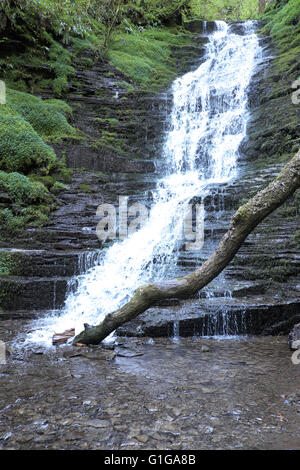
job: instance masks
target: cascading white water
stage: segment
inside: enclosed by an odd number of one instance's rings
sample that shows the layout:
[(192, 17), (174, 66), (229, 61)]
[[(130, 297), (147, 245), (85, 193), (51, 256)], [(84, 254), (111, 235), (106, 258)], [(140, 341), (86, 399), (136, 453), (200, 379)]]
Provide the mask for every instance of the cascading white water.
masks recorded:
[(260, 50), (258, 40), (251, 22), (244, 23), (244, 35), (231, 34), (230, 27), (223, 22), (216, 22), (216, 31), (210, 35), (204, 62), (194, 71), (186, 74), (173, 83), (173, 107), (170, 119), (170, 129), (166, 136), (164, 156), (167, 162), (168, 174), (158, 182), (153, 197), (154, 201), (149, 219), (142, 228), (123, 241), (114, 243), (103, 255), (100, 264), (92, 268), (78, 278), (76, 292), (69, 293), (64, 309), (59, 316), (55, 315), (35, 322), (32, 326), (32, 332), (27, 338), (28, 342), (50, 345), (53, 332), (75, 327), (77, 333), (83, 329), (83, 323), (96, 324), (108, 313), (117, 309), (129, 299), (137, 287), (150, 280), (172, 277), (172, 271), (177, 261), (177, 241), (182, 238), (182, 222), (187, 203), (195, 196), (203, 196), (207, 193), (209, 185), (223, 183), (235, 177), (239, 145), (246, 134), (247, 114), (247, 90)]

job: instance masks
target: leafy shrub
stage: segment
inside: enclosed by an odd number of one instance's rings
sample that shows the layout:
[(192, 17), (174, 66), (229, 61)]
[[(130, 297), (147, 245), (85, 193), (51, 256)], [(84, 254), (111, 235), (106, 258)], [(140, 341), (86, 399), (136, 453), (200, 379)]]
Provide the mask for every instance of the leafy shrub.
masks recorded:
[(42, 137), (46, 139), (53, 138), (73, 136), (76, 132), (67, 121), (65, 115), (68, 105), (65, 104), (59, 105), (57, 100), (53, 102), (44, 101), (32, 95), (13, 90), (8, 90), (8, 97), (7, 101), (10, 106), (22, 116), (25, 121), (29, 122), (37, 133)]
[(11, 172), (15, 171), (19, 171), (26, 174), (34, 168), (39, 172), (43, 174), (48, 174), (51, 169), (56, 165), (56, 156), (52, 148), (47, 145), (28, 122), (25, 121), (20, 115), (7, 105), (0, 106), (0, 169)]
[(300, 47), (300, 4), (299, 0), (290, 0), (287, 2), (279, 2), (272, 4), (273, 8), (270, 8), (265, 15), (265, 19), (268, 20), (267, 24), (264, 28), (265, 32), (269, 32), (274, 39), (278, 42), (282, 49), (287, 51), (295, 47)]
[(22, 217), (15, 217), (11, 210), (7, 208), (5, 209), (0, 209), (0, 236), (4, 238), (6, 238), (11, 235), (15, 235), (16, 234), (24, 228), (25, 223), (25, 219)]
[(8, 193), (14, 203), (18, 203), (19, 205), (36, 204), (40, 204), (49, 200), (49, 193), (46, 187), (42, 183), (38, 182), (33, 182), (26, 176), (16, 172), (11, 173), (7, 173), (3, 171), (0, 171), (0, 190)]
[(71, 108), (64, 102), (56, 99), (50, 100), (43, 100), (30, 94), (14, 90), (7, 89), (7, 105), (0, 106), (0, 169), (7, 171), (18, 171), (26, 174), (35, 169), (42, 174), (48, 174), (57, 164), (55, 153), (43, 140), (58, 139), (66, 137), (74, 137), (76, 133), (75, 129), (67, 122), (66, 115), (71, 113)]
[(24, 175), (15, 172), (11, 173), (0, 171), (0, 191), (7, 192), (12, 201), (10, 208), (0, 209), (0, 237), (7, 238), (11, 235), (16, 235), (29, 226), (40, 226), (46, 224), (50, 210), (50, 204), (53, 198), (45, 186), (39, 182), (34, 182)]

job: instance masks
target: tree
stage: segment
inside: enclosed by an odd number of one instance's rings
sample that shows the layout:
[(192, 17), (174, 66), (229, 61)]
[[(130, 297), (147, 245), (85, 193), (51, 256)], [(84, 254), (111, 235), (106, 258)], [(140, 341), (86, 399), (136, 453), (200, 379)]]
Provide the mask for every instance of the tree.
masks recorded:
[(261, 15), (264, 11), (266, 6), (266, 0), (259, 0), (259, 12)]
[(103, 45), (104, 53), (107, 53), (109, 42), (112, 34), (116, 26), (121, 19), (124, 5), (124, 0), (103, 0), (99, 3), (100, 11), (100, 15), (104, 24), (106, 28), (104, 36), (104, 40)]
[(85, 326), (85, 330), (75, 337), (73, 343), (98, 344), (117, 328), (124, 323), (133, 319), (160, 300), (171, 298), (188, 298), (200, 290), (216, 277), (228, 264), (233, 258), (246, 238), (260, 222), (281, 205), (300, 187), (300, 151), (295, 156), (285, 166), (279, 175), (264, 189), (259, 192), (245, 204), (238, 209), (231, 219), (228, 229), (212, 256), (198, 269), (184, 277), (167, 281), (149, 283), (137, 289), (131, 300), (118, 310), (107, 315), (100, 325), (94, 327)]

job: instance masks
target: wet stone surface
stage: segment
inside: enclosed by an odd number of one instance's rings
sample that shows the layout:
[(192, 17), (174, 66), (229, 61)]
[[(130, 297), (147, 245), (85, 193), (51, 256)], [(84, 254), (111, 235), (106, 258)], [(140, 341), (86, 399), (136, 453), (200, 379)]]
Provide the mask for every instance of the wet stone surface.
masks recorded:
[(0, 323), (0, 338), (8, 343), (7, 363), (0, 366), (0, 449), (158, 449), (300, 449), (300, 365), (293, 365), (286, 337), (247, 337), (236, 339), (187, 338), (176, 340), (169, 338), (148, 339), (118, 338), (116, 345), (98, 348), (74, 348), (70, 346), (60, 346), (46, 352), (41, 349), (17, 350), (9, 346), (17, 330), (29, 327), (26, 322), (13, 321)]

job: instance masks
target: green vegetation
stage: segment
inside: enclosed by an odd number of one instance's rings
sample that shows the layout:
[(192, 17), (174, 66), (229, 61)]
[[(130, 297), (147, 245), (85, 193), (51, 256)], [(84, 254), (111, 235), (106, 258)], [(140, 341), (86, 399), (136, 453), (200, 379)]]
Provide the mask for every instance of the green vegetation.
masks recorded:
[(299, 0), (278, 0), (271, 3), (268, 7), (264, 16), (264, 19), (268, 22), (262, 32), (269, 33), (278, 46), (280, 53), (276, 60), (276, 68), (279, 74), (283, 70), (289, 70), (292, 80), (293, 76), (297, 78), (300, 73), (300, 65), (299, 61), (300, 53), (300, 4)]
[(290, 80), (295, 80), (300, 77), (300, 63), (299, 59), (300, 55), (300, 2), (296, 0), (281, 1), (276, 1), (270, 4), (264, 17), (268, 21), (263, 31), (269, 33), (276, 44), (277, 44), (279, 51), (275, 61), (274, 68), (279, 76), (288, 70)]
[(190, 44), (190, 38), (187, 34), (176, 29), (164, 28), (151, 28), (139, 29), (130, 23), (130, 30), (116, 32), (111, 41), (109, 56), (113, 65), (134, 81), (135, 83), (154, 90), (160, 89), (176, 77), (176, 63), (174, 58), (172, 58), (172, 47), (179, 47)]
[(47, 220), (50, 210), (50, 205), (53, 201), (53, 197), (42, 183), (32, 181), (26, 176), (16, 172), (8, 173), (0, 170), (0, 192), (8, 195), (10, 202), (9, 207), (0, 208), (0, 233), (1, 237), (6, 238), (17, 234), (26, 227), (43, 225)]
[[(53, 148), (49, 145), (62, 139), (77, 137), (75, 131), (67, 121), (73, 111), (66, 103), (58, 99), (44, 100), (35, 96), (52, 90), (53, 96), (59, 98), (67, 96), (70, 81), (76, 82), (75, 68), (78, 63), (90, 68), (98, 57), (108, 60), (129, 78), (114, 83), (128, 92), (121, 97), (125, 100), (129, 94), (141, 89), (156, 91), (166, 87), (177, 74), (175, 51), (191, 44), (192, 35), (183, 29), (184, 21), (195, 18), (210, 20), (221, 19), (232, 21), (258, 17), (258, 0), (176, 0), (169, 2), (162, 0), (40, 0), (0, 0), (1, 16), (0, 27), (1, 37), (0, 74), (8, 85), (7, 104), (0, 107), (0, 155), (1, 189), (12, 200), (8, 207), (0, 206), (0, 223), (5, 223), (11, 232), (16, 231), (26, 223), (39, 224), (46, 220), (55, 194), (68, 188), (62, 183), (71, 183), (71, 173), (62, 160), (58, 162)], [(277, 42), (280, 53), (274, 64), (275, 72), (278, 76), (278, 88), (271, 92), (279, 99), (283, 92), (282, 77), (289, 69), (291, 81), (299, 76), (300, 45), (299, 40), (299, 0), (276, 0), (268, 6), (264, 17), (267, 23), (265, 30)], [(92, 145), (127, 155), (128, 151), (126, 140), (116, 132), (124, 116), (103, 108), (99, 118), (94, 119), (101, 132), (99, 139), (93, 141)], [(285, 140), (286, 146), (277, 150), (287, 158), (298, 143), (296, 132), (297, 118), (288, 115)], [(265, 153), (271, 153), (279, 137), (270, 134), (263, 144), (271, 148), (263, 148)], [(40, 191), (40, 198), (33, 197), (38, 187)], [(136, 122), (136, 116), (130, 115), (131, 122)]]
[(24, 264), (24, 257), (23, 253), (10, 251), (6, 250), (0, 250), (0, 276), (16, 276), (20, 274), (23, 270)]
[(57, 100), (43, 100), (32, 95), (14, 90), (7, 90), (7, 104), (15, 111), (20, 114), (24, 121), (27, 121), (42, 138), (48, 141), (52, 139), (56, 140), (66, 137), (74, 137), (76, 133), (73, 127), (67, 121), (66, 116), (71, 115), (72, 111), (71, 107), (64, 102)]
[(54, 151), (49, 147), (45, 143), (39, 135), (35, 131), (31, 125), (21, 117), (18, 113), (14, 111), (7, 105), (0, 106), (0, 169), (8, 171), (20, 171), (26, 173), (35, 168), (42, 174), (48, 174), (50, 170), (54, 167), (56, 159)]
[(48, 191), (46, 187), (41, 183), (37, 182), (33, 182), (26, 176), (16, 172), (8, 173), (0, 171), (0, 191), (7, 192), (14, 204), (23, 205), (41, 203), (47, 201), (48, 197)]
[(76, 130), (67, 122), (67, 116), (71, 114), (71, 108), (65, 103), (59, 100), (43, 100), (27, 93), (9, 89), (7, 89), (7, 105), (0, 105), (0, 192), (6, 194), (10, 203), (0, 204), (0, 236), (6, 238), (19, 233), (24, 227), (41, 225), (46, 222), (54, 199), (49, 191), (56, 193), (63, 188), (55, 179), (59, 178), (65, 181), (70, 174), (63, 161), (58, 161), (52, 147), (46, 143), (50, 141), (57, 141), (63, 138), (76, 136)]
[[(300, 4), (299, 0), (278, 0), (271, 3), (267, 8), (264, 17), (266, 24), (262, 31), (265, 34), (270, 34), (274, 43), (277, 47), (276, 58), (272, 63), (266, 79), (270, 82), (271, 87), (265, 87), (268, 92), (268, 96), (266, 96), (265, 115), (263, 122), (267, 124), (261, 139), (256, 139), (256, 142), (264, 152), (265, 158), (270, 158), (276, 161), (287, 161), (299, 148), (300, 137), (299, 128), (299, 113), (297, 105), (291, 106), (292, 83), (300, 77)], [(273, 109), (280, 110), (280, 113), (273, 113)]]
[(89, 193), (92, 192), (92, 188), (91, 186), (84, 183), (81, 183), (79, 187), (81, 191)]
[(10, 172), (17, 171), (27, 174), (33, 171), (46, 175), (57, 166), (57, 162), (55, 154), (52, 148), (47, 145), (45, 141), (56, 140), (66, 137), (74, 137), (76, 133), (74, 128), (68, 124), (66, 117), (71, 112), (71, 108), (65, 103), (55, 100), (44, 101), (26, 93), (8, 89), (7, 94), (7, 105), (0, 105), (0, 169)]
[(191, 0), (191, 13), (194, 15), (207, 20), (224, 20), (229, 22), (259, 18), (259, 5), (257, 0), (246, 0), (242, 1), (238, 0), (206, 0), (205, 2), (197, 0)]
[[(10, 55), (9, 60), (0, 58), (0, 68), (5, 79), (16, 88), (22, 91), (45, 89), (51, 87), (57, 97), (62, 97), (67, 93), (70, 80), (74, 77), (74, 66), (77, 56), (87, 50), (98, 56), (109, 57), (112, 63), (129, 77), (138, 85), (157, 90), (163, 87), (174, 78), (176, 71), (175, 61), (172, 57), (172, 48), (183, 46), (189, 42), (189, 37), (182, 27), (183, 21), (196, 17), (204, 19), (225, 19), (229, 21), (258, 17), (258, 0), (208, 0), (204, 2), (197, 0), (175, 0), (171, 2), (160, 0), (60, 0), (56, 2), (49, 0), (0, 0), (0, 5), (3, 11), (3, 20), (0, 25), (0, 29), (10, 26), (20, 38), (26, 46), (26, 50), (21, 54)], [(10, 38), (4, 36), (1, 42), (10, 48)], [(32, 69), (37, 75), (37, 80), (32, 79)], [(86, 64), (92, 65), (91, 58), (87, 57)]]

